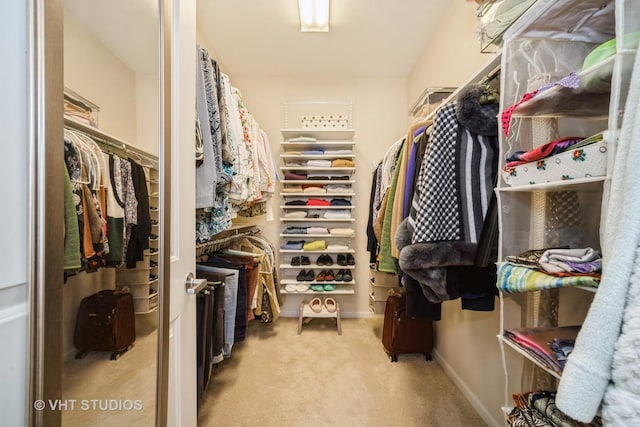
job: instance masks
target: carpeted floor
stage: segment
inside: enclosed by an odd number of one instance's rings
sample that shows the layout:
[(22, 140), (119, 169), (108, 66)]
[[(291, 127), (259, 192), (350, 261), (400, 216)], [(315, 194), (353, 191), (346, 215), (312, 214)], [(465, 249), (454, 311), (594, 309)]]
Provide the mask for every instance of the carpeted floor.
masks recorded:
[(321, 426), (411, 427), (442, 426), (469, 427), (486, 425), (436, 362), (427, 362), (422, 354), (400, 355), (398, 363), (391, 363), (381, 345), (382, 316), (366, 319), (342, 319), (343, 335), (337, 336), (334, 319), (315, 319), (304, 327), (301, 335), (297, 335), (297, 319), (280, 319), (272, 324), (251, 323), (246, 341), (235, 345), (230, 359), (223, 361), (213, 372), (210, 383), (199, 412), (198, 425), (202, 427), (225, 426), (241, 427), (246, 426), (310, 427)]

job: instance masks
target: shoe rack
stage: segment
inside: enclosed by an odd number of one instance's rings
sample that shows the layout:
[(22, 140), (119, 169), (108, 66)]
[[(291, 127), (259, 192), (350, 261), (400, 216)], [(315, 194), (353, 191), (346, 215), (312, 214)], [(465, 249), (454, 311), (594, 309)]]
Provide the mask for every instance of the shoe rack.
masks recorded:
[[(356, 170), (353, 138), (355, 130), (348, 128), (320, 128), (282, 129), (281, 155), (281, 191), (280, 274), (280, 292), (295, 302), (295, 296), (301, 296), (299, 333), (306, 318), (335, 317), (339, 326), (339, 302), (328, 311), (324, 303), (327, 298), (335, 300), (341, 296), (355, 294), (355, 265), (353, 243), (355, 232), (354, 175)], [(309, 302), (318, 297), (323, 303), (318, 307), (311, 308)]]
[(147, 178), (147, 187), (149, 198), (149, 202), (151, 222), (151, 232), (149, 242), (149, 249), (144, 250), (144, 260), (136, 262), (136, 268), (128, 269), (124, 266), (116, 268), (116, 288), (122, 288), (127, 287), (132, 295), (134, 304), (134, 310), (136, 314), (144, 315), (156, 312), (158, 305), (158, 265), (159, 217), (158, 213), (159, 201), (159, 190), (158, 169), (145, 167), (145, 171)]

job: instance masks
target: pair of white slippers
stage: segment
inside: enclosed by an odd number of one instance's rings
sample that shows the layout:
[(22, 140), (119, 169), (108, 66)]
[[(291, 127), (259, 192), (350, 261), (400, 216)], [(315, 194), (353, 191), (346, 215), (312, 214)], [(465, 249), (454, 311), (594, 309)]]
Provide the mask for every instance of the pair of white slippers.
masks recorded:
[(308, 304), (311, 310), (316, 313), (320, 313), (324, 306), (326, 309), (326, 311), (331, 313), (336, 312), (337, 308), (337, 303), (333, 298), (329, 297), (325, 298), (324, 302), (318, 297), (311, 300)]

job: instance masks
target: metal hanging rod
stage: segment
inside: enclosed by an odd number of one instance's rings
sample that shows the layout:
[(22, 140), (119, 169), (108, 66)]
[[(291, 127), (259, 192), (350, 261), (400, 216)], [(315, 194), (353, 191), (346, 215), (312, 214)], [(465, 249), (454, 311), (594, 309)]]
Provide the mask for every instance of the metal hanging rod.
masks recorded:
[(100, 130), (71, 118), (65, 117), (64, 120), (64, 126), (72, 130), (82, 132), (93, 139), (97, 142), (123, 151), (127, 154), (132, 154), (136, 156), (141, 160), (145, 160), (147, 164), (143, 165), (158, 169), (159, 167), (158, 157), (148, 153), (136, 147), (131, 145), (123, 140), (109, 134)]

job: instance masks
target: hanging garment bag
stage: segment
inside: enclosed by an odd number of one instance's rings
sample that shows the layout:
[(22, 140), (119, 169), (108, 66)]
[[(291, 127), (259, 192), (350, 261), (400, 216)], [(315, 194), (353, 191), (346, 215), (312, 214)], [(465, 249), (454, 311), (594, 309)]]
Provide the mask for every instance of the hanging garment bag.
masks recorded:
[(74, 346), (79, 349), (75, 359), (81, 359), (88, 351), (112, 351), (111, 359), (116, 360), (125, 352), (132, 348), (135, 338), (135, 316), (132, 296), (128, 291), (112, 290), (103, 290), (97, 293), (84, 298), (81, 302), (77, 315), (74, 337)]
[(431, 353), (433, 346), (433, 327), (432, 320), (427, 318), (412, 318), (407, 315), (406, 310), (406, 298), (404, 294), (395, 293), (389, 296), (386, 303), (382, 335), (382, 343), (385, 350), (392, 362), (397, 362), (397, 355), (403, 353), (423, 353), (427, 361), (431, 360)]

